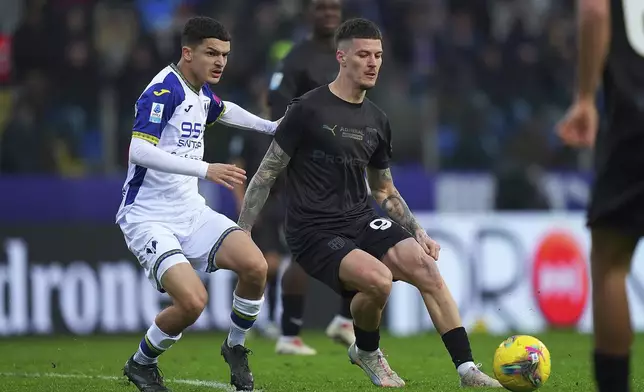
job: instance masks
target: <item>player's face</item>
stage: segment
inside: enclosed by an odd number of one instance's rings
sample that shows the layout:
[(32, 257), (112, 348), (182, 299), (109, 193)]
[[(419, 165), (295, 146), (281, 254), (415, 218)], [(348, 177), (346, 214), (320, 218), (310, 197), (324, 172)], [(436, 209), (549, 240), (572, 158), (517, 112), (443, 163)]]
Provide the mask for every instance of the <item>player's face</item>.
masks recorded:
[(348, 46), (346, 51), (338, 51), (338, 57), (342, 66), (346, 68), (347, 73), (353, 82), (358, 85), (361, 89), (366, 90), (373, 88), (376, 83), (382, 62), (382, 55), (383, 53), (381, 40), (371, 39), (353, 39), (352, 45)]
[(318, 0), (313, 2), (311, 6), (312, 8), (313, 24), (317, 34), (324, 36), (332, 36), (339, 25), (340, 25), (342, 17), (342, 8), (340, 0)]
[(189, 61), (192, 71), (199, 79), (201, 83), (217, 84), (221, 77), (227, 62), (227, 58), (230, 51), (230, 42), (223, 41), (213, 38), (207, 38), (202, 41), (202, 43), (191, 50), (191, 61)]

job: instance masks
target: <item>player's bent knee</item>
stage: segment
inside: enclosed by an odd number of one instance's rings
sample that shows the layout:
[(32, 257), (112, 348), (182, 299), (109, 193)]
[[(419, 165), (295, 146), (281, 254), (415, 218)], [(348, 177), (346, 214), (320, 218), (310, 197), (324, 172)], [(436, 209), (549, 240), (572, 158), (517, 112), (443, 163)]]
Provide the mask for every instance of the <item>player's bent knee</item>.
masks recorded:
[(431, 290), (435, 288), (442, 287), (443, 280), (435, 260), (424, 252), (418, 243), (414, 242), (412, 243), (406, 243), (398, 245), (390, 250), (388, 254), (390, 261), (402, 275), (402, 279), (415, 285), (420, 288)]
[(435, 260), (431, 256), (424, 254), (420, 254), (418, 262), (418, 268), (412, 277), (412, 281), (421, 291), (428, 292), (437, 292), (446, 288), (446, 287)]
[(203, 286), (192, 291), (181, 298), (176, 299), (175, 304), (177, 306), (182, 310), (187, 321), (193, 323), (199, 318), (206, 306), (208, 301), (208, 294)]
[(266, 281), (268, 270), (268, 264), (264, 257), (260, 255), (256, 255), (247, 261), (243, 263), (243, 267), (237, 272), (241, 279), (257, 284), (262, 284)]
[(393, 283), (393, 277), (391, 271), (384, 265), (380, 268), (375, 268), (371, 270), (363, 276), (361, 284), (360, 291), (368, 295), (381, 302), (386, 302), (390, 294)]

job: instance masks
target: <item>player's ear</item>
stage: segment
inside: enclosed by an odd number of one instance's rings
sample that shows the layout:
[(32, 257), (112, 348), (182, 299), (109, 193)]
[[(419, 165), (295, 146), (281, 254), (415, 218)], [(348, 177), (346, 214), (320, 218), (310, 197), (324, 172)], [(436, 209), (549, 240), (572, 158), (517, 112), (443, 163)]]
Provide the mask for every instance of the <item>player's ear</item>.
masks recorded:
[(182, 57), (185, 61), (190, 62), (192, 61), (193, 57), (193, 52), (191, 48), (187, 46), (183, 46), (182, 49)]
[(346, 53), (342, 50), (337, 50), (336, 53), (336, 58), (338, 62), (342, 67), (346, 66)]

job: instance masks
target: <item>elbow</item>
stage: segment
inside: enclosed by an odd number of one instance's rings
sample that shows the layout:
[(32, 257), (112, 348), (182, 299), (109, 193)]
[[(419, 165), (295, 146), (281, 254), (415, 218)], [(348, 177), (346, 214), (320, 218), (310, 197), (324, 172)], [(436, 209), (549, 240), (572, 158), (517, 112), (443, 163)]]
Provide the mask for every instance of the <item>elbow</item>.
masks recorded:
[(136, 165), (140, 163), (138, 159), (138, 155), (136, 149), (136, 147), (131, 144), (129, 150), (128, 158), (129, 162), (130, 163)]
[(128, 159), (131, 164), (136, 165), (142, 166), (142, 157), (144, 154), (142, 143), (146, 143), (148, 142), (138, 140), (136, 139), (132, 139), (129, 150)]
[(590, 22), (595, 22), (605, 20), (607, 20), (609, 16), (609, 7), (608, 0), (580, 0), (579, 5), (580, 19)]

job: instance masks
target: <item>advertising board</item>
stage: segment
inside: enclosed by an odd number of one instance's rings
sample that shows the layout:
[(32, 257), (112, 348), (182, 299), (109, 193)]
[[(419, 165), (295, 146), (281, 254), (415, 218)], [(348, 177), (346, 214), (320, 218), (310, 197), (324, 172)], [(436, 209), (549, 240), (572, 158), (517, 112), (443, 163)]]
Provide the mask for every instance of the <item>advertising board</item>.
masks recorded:
[[(432, 237), (440, 243), (442, 248), (439, 260), (439, 267), (459, 306), (465, 326), (470, 329), (481, 328), (492, 333), (505, 334), (511, 331), (535, 333), (550, 327), (575, 328), (585, 333), (592, 329), (589, 263), (590, 237), (582, 213), (507, 213), (455, 214), (442, 213), (438, 214), (416, 214), (421, 223)], [(433, 329), (418, 291), (404, 283), (395, 283), (388, 307), (389, 330), (396, 335), (413, 334)], [(644, 252), (640, 246), (636, 251), (634, 267), (628, 283), (632, 318), (635, 328), (640, 331), (644, 330)]]

